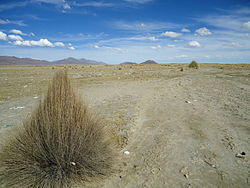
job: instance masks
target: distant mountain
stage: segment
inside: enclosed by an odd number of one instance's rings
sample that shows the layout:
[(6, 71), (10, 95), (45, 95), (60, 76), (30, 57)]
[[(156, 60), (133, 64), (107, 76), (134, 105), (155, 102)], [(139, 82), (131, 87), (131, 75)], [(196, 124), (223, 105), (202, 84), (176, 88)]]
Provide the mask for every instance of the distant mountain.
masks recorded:
[(68, 58), (52, 62), (54, 64), (74, 64), (89, 65), (103, 65), (106, 64), (102, 62), (98, 62), (93, 60), (89, 60), (82, 58), (83, 59), (78, 59), (70, 57)]
[(0, 65), (49, 65), (50, 63), (50, 62), (43, 60), (39, 60), (28, 58), (18, 58), (14, 56), (0, 56)]
[(51, 61), (53, 62), (43, 60), (39, 60), (28, 58), (20, 58), (12, 56), (0, 56), (0, 65), (46, 65), (61, 64), (59, 65), (67, 64), (71, 64), (88, 65), (102, 65), (106, 63), (94, 61), (93, 60), (89, 60), (82, 58), (83, 59), (78, 59), (72, 58), (72, 57), (56, 61)]
[(136, 64), (138, 63), (130, 62), (124, 62), (119, 64), (123, 65), (127, 65), (125, 64), (131, 65), (132, 64)]
[(159, 64), (155, 62), (156, 61), (151, 60), (147, 60), (147, 61), (140, 63), (143, 64)]

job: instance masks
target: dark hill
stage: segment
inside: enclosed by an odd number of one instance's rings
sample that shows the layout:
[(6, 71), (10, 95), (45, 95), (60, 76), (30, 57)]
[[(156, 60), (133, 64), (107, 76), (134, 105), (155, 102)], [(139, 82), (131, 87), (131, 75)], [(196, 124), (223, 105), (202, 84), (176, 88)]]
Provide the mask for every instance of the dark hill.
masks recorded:
[(140, 63), (143, 64), (159, 64), (155, 62), (156, 61), (151, 60), (147, 60), (147, 61)]

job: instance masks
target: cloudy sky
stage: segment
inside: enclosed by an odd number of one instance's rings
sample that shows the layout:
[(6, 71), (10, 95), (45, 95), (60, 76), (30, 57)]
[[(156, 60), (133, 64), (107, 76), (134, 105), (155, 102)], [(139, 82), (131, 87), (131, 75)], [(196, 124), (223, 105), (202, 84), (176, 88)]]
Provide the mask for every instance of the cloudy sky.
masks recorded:
[(29, 57), (39, 59), (52, 60), (56, 60), (68, 57), (84, 58), (101, 61), (108, 63), (115, 64), (120, 63), (125, 61), (140, 62), (150, 59), (154, 60), (160, 63), (186, 63), (192, 60), (196, 60), (203, 63), (250, 63), (250, 4), (249, 0), (211, 0), (207, 1), (195, 0), (190, 0), (186, 1), (180, 0), (19, 0), (0, 0), (0, 55), (4, 55), (22, 57)]

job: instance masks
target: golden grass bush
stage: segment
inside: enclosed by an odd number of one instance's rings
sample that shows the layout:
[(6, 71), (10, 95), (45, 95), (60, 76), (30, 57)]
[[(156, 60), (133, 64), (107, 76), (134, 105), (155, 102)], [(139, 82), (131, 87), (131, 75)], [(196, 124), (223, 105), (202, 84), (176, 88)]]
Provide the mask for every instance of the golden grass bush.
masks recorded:
[(190, 68), (198, 69), (199, 67), (198, 63), (196, 61), (192, 61), (188, 66)]
[(13, 187), (24, 188), (60, 188), (71, 187), (76, 184), (81, 183), (98, 180), (107, 176), (113, 172), (116, 156), (114, 148), (104, 123), (94, 114), (89, 111), (86, 104), (75, 94), (72, 88), (66, 72), (58, 72), (55, 76), (48, 89), (47, 95), (40, 103), (37, 108), (27, 120), (3, 143), (0, 149), (0, 187), (13, 188)]

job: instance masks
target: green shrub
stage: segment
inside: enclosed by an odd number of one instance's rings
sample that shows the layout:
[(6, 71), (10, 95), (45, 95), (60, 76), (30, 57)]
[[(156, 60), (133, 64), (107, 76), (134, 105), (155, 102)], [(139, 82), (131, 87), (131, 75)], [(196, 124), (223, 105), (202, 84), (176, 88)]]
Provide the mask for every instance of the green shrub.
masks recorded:
[(188, 66), (190, 68), (198, 69), (199, 67), (198, 63), (196, 61), (192, 61)]
[(70, 187), (74, 184), (102, 178), (112, 173), (116, 156), (107, 132), (107, 128), (105, 129), (104, 124), (97, 116), (89, 111), (85, 103), (77, 97), (72, 88), (69, 80), (65, 72), (58, 72), (55, 76), (48, 90), (47, 95), (43, 101), (41, 101), (38, 107), (33, 113), (29, 119), (24, 122), (22, 126), (15, 130), (15, 134), (6, 140), (0, 149), (0, 185), (10, 188), (18, 187), (19, 188), (61, 188)]

